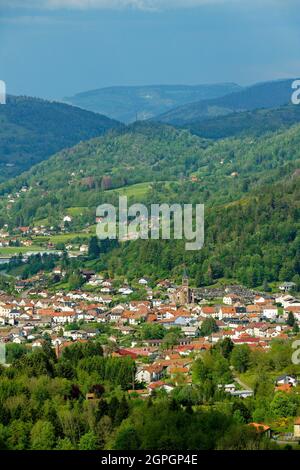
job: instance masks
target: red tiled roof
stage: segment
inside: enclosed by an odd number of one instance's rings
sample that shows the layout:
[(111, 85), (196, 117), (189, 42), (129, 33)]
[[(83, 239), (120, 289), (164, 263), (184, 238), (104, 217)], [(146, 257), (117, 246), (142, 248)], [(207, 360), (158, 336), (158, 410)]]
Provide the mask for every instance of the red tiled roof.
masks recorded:
[(271, 429), (270, 428), (270, 427), (264, 424), (258, 423), (250, 423), (249, 426), (251, 426), (255, 428), (257, 432), (265, 432)]
[(292, 391), (292, 385), (290, 384), (284, 384), (277, 386), (275, 390), (278, 391), (288, 393)]
[(212, 314), (216, 313), (215, 308), (213, 307), (206, 306), (208, 307), (203, 307), (201, 308), (202, 312), (202, 313), (207, 314)]

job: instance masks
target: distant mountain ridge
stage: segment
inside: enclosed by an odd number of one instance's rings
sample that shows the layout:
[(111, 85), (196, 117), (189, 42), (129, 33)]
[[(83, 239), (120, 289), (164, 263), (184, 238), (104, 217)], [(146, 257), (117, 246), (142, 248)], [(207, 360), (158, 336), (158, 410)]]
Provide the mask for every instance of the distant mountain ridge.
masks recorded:
[(17, 175), (28, 169), (35, 164), (46, 159), (63, 148), (70, 147), (81, 141), (102, 135), (109, 130), (123, 127), (120, 123), (104, 116), (61, 103), (43, 100), (38, 98), (8, 96), (7, 105), (0, 105), (0, 182)]
[(198, 102), (182, 106), (156, 117), (154, 120), (173, 125), (182, 125), (218, 116), (225, 116), (234, 112), (253, 111), (251, 110), (266, 108), (277, 108), (281, 106), (286, 105), (291, 102), (292, 91), (292, 84), (295, 79), (282, 80), (259, 83), (242, 89), (236, 92), (217, 98), (207, 100), (203, 100)]
[(64, 102), (95, 112), (98, 112), (112, 118), (128, 124), (137, 120), (146, 120), (182, 105), (205, 99), (217, 98), (236, 91), (241, 90), (240, 86), (234, 83), (221, 83), (211, 85), (207, 84), (191, 86), (185, 85), (160, 85), (138, 86), (117, 86), (97, 89), (77, 94), (71, 97), (64, 98)]

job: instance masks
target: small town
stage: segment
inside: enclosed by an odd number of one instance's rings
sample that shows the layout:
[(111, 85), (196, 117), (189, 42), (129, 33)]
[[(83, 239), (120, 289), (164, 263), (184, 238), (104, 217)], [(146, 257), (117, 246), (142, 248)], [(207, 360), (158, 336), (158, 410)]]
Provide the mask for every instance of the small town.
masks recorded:
[[(50, 273), (40, 272), (31, 278), (15, 281), (15, 294), (0, 293), (0, 340), (4, 348), (9, 350), (11, 344), (16, 355), (18, 348), (29, 351), (36, 351), (49, 341), (58, 359), (65, 349), (77, 343), (95, 342), (102, 345), (105, 357), (123, 358), (128, 356), (135, 362), (135, 370), (131, 386), (127, 392), (131, 399), (146, 399), (160, 392), (170, 395), (177, 388), (194, 386), (194, 363), (220, 344), (227, 344), (229, 348), (244, 346), (251, 351), (268, 352), (275, 341), (286, 343), (296, 339), (299, 332), (300, 312), (300, 298), (294, 295), (295, 283), (285, 282), (279, 285), (277, 294), (265, 294), (235, 285), (219, 287), (194, 288), (190, 287), (187, 269), (183, 272), (181, 286), (167, 279), (154, 283), (145, 276), (136, 280), (130, 285), (92, 270), (82, 270), (80, 274), (83, 280), (80, 288), (72, 290), (47, 290), (49, 279), (63, 280), (67, 273), (57, 264)], [(217, 384), (222, 393), (235, 399), (246, 399), (254, 395), (253, 387), (243, 381), (238, 371), (243, 371), (243, 363), (240, 368), (231, 366), (229, 371), (230, 383), (221, 382)], [(296, 418), (291, 429), (291, 422), (285, 424), (281, 433), (262, 423), (251, 423), (256, 430), (269, 438), (281, 439), (284, 443), (298, 442), (300, 435), (300, 418)], [(274, 377), (274, 394), (300, 393), (300, 377), (295, 372)], [(1, 361), (5, 367), (11, 367), (3, 352)], [(86, 400), (95, 400), (95, 393), (86, 393)]]

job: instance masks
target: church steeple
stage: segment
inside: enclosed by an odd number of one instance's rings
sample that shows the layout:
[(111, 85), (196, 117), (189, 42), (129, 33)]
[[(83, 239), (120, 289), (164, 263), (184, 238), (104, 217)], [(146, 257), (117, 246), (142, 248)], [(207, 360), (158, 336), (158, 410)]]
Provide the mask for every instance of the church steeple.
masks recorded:
[(183, 272), (182, 281), (182, 286), (188, 287), (189, 285), (189, 279), (186, 267), (185, 265)]
[(184, 268), (182, 276), (182, 285), (177, 288), (175, 293), (174, 294), (175, 303), (181, 305), (187, 305), (191, 303), (192, 299), (192, 291), (189, 286), (189, 278), (186, 267), (185, 265)]

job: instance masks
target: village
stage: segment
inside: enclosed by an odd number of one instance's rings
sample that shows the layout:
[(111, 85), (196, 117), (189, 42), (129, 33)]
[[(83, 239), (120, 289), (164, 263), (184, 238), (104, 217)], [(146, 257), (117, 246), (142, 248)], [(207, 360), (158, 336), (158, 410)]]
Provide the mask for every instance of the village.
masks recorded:
[(12, 257), (21, 253), (27, 258), (32, 254), (50, 252), (61, 254), (64, 249), (70, 257), (75, 257), (88, 253), (88, 244), (89, 232), (95, 227), (87, 223), (84, 229), (81, 228), (80, 233), (75, 231), (74, 223), (77, 219), (66, 213), (54, 225), (39, 223), (29, 226), (9, 227), (7, 223), (0, 230), (0, 258), (11, 260)]
[[(15, 279), (15, 294), (0, 292), (0, 325), (1, 361), (6, 368), (10, 366), (5, 355), (6, 346), (15, 345), (33, 351), (42, 347), (46, 340), (50, 341), (58, 359), (66, 348), (73, 344), (99, 340), (106, 356), (117, 357), (130, 357), (135, 361), (136, 369), (132, 382), (132, 389), (128, 391), (129, 396), (145, 399), (160, 391), (170, 394), (180, 385), (193, 386), (193, 365), (195, 360), (225, 340), (234, 346), (246, 345), (252, 350), (268, 352), (274, 339), (288, 341), (296, 337), (299, 330), (300, 314), (300, 299), (295, 295), (293, 283), (281, 283), (276, 294), (258, 292), (237, 285), (196, 288), (191, 287), (187, 271), (183, 272), (181, 285), (177, 285), (166, 278), (154, 284), (145, 276), (130, 283), (117, 281), (93, 270), (81, 269), (81, 275), (85, 283), (78, 289), (49, 289), (49, 278), (64, 280), (66, 273), (60, 263), (49, 273), (40, 272), (29, 279)], [(254, 396), (253, 388), (246, 384), (233, 371), (231, 383), (220, 383), (218, 387), (233, 398), (242, 399)], [(273, 390), (287, 393), (298, 386), (298, 377), (292, 373), (276, 377)], [(300, 438), (300, 426), (296, 419), (293, 434), (289, 434), (289, 439)], [(270, 426), (253, 423), (261, 432), (271, 436)], [(88, 394), (86, 400), (94, 400), (93, 394)]]
[[(143, 324), (160, 325), (166, 329), (177, 328), (181, 333), (178, 343), (172, 346), (172, 366), (183, 365), (182, 369), (188, 380), (188, 358), (191, 353), (207, 349), (224, 338), (230, 338), (234, 344), (247, 344), (252, 347), (268, 349), (273, 338), (288, 339), (293, 333), (293, 327), (286, 322), (292, 313), (296, 326), (300, 319), (300, 300), (289, 294), (290, 283), (283, 284), (277, 296), (257, 294), (237, 286), (225, 288), (223, 298), (217, 298), (222, 291), (216, 289), (216, 299), (212, 298), (215, 289), (193, 289), (189, 287), (188, 277), (183, 277), (182, 286), (176, 286), (168, 280), (163, 280), (157, 283), (155, 291), (149, 287), (147, 278), (140, 278), (137, 283), (147, 291), (146, 299), (137, 301), (126, 301), (126, 297), (130, 296), (134, 291), (130, 286), (124, 285), (115, 290), (113, 281), (91, 271), (83, 271), (87, 286), (98, 287), (97, 292), (75, 291), (50, 293), (45, 290), (30, 288), (36, 280), (40, 280), (39, 276), (25, 281), (16, 281), (16, 288), (19, 294), (18, 298), (2, 293), (0, 297), (0, 307), (1, 341), (5, 343), (28, 344), (33, 348), (40, 347), (44, 333), (50, 334), (53, 346), (59, 351), (70, 341), (87, 340), (97, 335), (97, 328), (93, 331), (77, 329), (73, 331), (68, 326), (75, 324), (109, 326), (114, 333), (108, 337), (115, 346), (115, 354), (130, 355), (135, 358), (146, 357), (155, 366), (161, 355), (162, 340), (141, 341), (137, 339), (139, 329)], [(208, 336), (201, 337), (201, 327), (206, 320), (213, 320), (216, 327)], [(148, 374), (146, 370), (136, 375), (148, 383), (156, 382), (160, 374)], [(53, 275), (64, 276), (62, 269), (58, 267), (53, 270)], [(132, 338), (131, 346), (122, 347), (125, 338)], [(115, 298), (124, 297), (124, 302), (115, 305)], [(27, 287), (26, 294), (22, 293)]]

